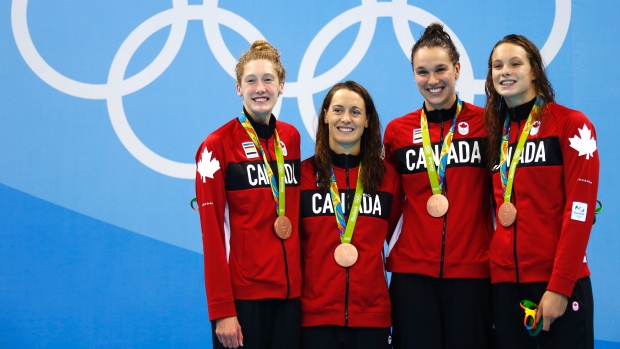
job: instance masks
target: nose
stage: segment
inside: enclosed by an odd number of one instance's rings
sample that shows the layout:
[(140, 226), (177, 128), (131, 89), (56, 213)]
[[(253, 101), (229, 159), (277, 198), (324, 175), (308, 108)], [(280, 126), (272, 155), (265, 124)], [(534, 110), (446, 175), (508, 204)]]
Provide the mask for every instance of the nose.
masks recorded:
[(508, 66), (505, 65), (502, 69), (501, 73), (502, 77), (504, 77), (509, 76), (511, 72), (510, 71), (508, 67)]
[(351, 121), (351, 116), (349, 112), (348, 111), (344, 111), (342, 114), (341, 121), (345, 123), (347, 123)]
[(436, 73), (430, 72), (429, 75), (429, 81), (428, 79), (429, 84), (435, 84), (440, 80), (438, 80), (436, 75), (434, 74)]
[(260, 93), (264, 92), (265, 90), (265, 85), (262, 81), (258, 80), (256, 87), (257, 92)]

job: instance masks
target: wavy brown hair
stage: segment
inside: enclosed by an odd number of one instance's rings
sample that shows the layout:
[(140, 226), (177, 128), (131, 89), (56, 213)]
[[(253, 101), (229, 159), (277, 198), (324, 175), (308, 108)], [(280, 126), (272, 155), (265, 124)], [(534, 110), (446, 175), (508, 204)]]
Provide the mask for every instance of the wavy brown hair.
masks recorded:
[(544, 64), (540, 53), (537, 47), (528, 39), (524, 36), (515, 34), (510, 34), (501, 39), (493, 48), (489, 56), (488, 63), (488, 70), (485, 84), (486, 102), (485, 110), (484, 114), (488, 140), (487, 155), (489, 168), (491, 167), (498, 161), (501, 139), (506, 115), (501, 113), (504, 103), (503, 99), (496, 90), (494, 86), (492, 72), (492, 58), (496, 48), (500, 45), (506, 43), (520, 46), (526, 51), (534, 78), (533, 82), (535, 89), (536, 95), (540, 97), (541, 103), (541, 108), (539, 113), (534, 117), (538, 120), (542, 120), (544, 115), (546, 105), (551, 102), (555, 102), (555, 94), (551, 84), (547, 77)]
[(333, 86), (325, 97), (321, 107), (321, 112), (318, 118), (318, 125), (316, 137), (315, 150), (314, 169), (317, 176), (317, 182), (321, 188), (328, 191), (331, 177), (330, 170), (332, 164), (331, 157), (329, 153), (330, 148), (329, 143), (329, 128), (328, 124), (324, 123), (326, 113), (329, 108), (335, 93), (340, 90), (349, 90), (359, 95), (364, 101), (368, 126), (364, 131), (361, 138), (360, 153), (363, 166), (361, 177), (361, 181), (364, 187), (364, 192), (369, 193), (375, 193), (382, 181), (385, 173), (385, 167), (383, 161), (383, 156), (382, 131), (378, 113), (376, 109), (372, 98), (368, 91), (361, 85), (353, 81), (346, 81)]
[(237, 82), (240, 86), (244, 70), (246, 64), (253, 60), (264, 59), (272, 62), (276, 71), (280, 83), (285, 82), (285, 70), (280, 61), (280, 52), (265, 40), (256, 40), (251, 44), (250, 49), (241, 56), (235, 68)]

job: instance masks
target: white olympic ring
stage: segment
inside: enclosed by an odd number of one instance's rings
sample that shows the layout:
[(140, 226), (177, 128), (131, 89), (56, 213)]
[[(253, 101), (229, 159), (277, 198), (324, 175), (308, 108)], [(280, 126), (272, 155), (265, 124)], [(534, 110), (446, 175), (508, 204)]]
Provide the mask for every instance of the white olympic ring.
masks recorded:
[[(105, 84), (91, 84), (73, 80), (57, 72), (39, 54), (31, 38), (27, 22), (28, 0), (13, 0), (11, 11), (12, 30), (19, 52), (32, 71), (47, 84), (64, 93), (81, 98), (106, 100), (112, 125), (122, 144), (138, 161), (155, 171), (171, 177), (190, 179), (195, 178), (195, 164), (181, 163), (167, 159), (157, 154), (144, 145), (132, 130), (124, 111), (122, 98), (147, 86), (159, 77), (174, 60), (182, 45), (189, 20), (202, 20), (207, 42), (217, 61), (230, 76), (235, 79), (234, 69), (237, 60), (228, 49), (221, 34), (219, 24), (224, 25), (234, 30), (249, 42), (264, 38), (260, 31), (243, 18), (218, 6), (218, 0), (205, 0), (202, 5), (189, 5), (187, 0), (172, 0), (172, 8), (151, 17), (137, 27), (120, 46), (114, 58)], [(415, 40), (409, 28), (409, 20), (424, 27), (440, 19), (422, 9), (408, 4), (406, 0), (393, 0), (389, 2), (379, 2), (375, 0), (362, 0), (361, 5), (346, 11), (333, 19), (314, 37), (303, 56), (296, 82), (286, 82), (286, 89), (283, 98), (298, 98), (298, 107), (304, 124), (310, 136), (314, 139), (317, 123), (313, 95), (329, 88), (352, 72), (362, 60), (371, 45), (378, 17), (391, 17), (397, 40), (404, 54), (408, 57)], [(564, 43), (570, 23), (571, 13), (571, 0), (555, 0), (554, 22), (549, 36), (541, 50), (541, 54), (547, 65), (553, 60)], [(361, 21), (358, 34), (350, 49), (340, 62), (320, 76), (314, 76), (318, 62), (328, 45), (343, 31)], [(152, 62), (135, 75), (126, 78), (125, 73), (130, 60), (143, 42), (156, 32), (168, 26), (172, 28), (162, 49)], [(484, 93), (484, 79), (475, 79), (472, 66), (465, 48), (454, 32), (444, 24), (461, 55), (461, 72), (457, 89), (462, 100), (473, 101), (475, 95)], [(273, 114), (278, 116), (283, 99), (279, 99)]]

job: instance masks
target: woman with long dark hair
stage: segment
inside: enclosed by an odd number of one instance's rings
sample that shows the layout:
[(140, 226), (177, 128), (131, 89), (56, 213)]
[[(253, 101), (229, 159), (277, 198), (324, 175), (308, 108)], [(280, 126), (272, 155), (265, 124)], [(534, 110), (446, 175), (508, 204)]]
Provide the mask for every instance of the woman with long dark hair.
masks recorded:
[(391, 309), (384, 266), (383, 249), (389, 231), (393, 230), (400, 215), (400, 181), (394, 168), (383, 162), (380, 120), (369, 92), (356, 82), (348, 81), (334, 85), (324, 99), (319, 117), (314, 156), (302, 162), (301, 185), (300, 233), (302, 250), (303, 283), (301, 300), (302, 306), (302, 348), (310, 349), (351, 348), (390, 348)]
[(489, 258), (489, 245), (493, 228), (492, 221), (490, 170), (486, 170), (483, 109), (461, 100), (456, 93), (456, 83), (460, 73), (459, 54), (452, 40), (441, 24), (430, 24), (412, 48), (411, 61), (415, 83), (424, 99), (422, 108), (395, 119), (388, 124), (385, 134), (385, 156), (399, 168), (405, 195), (402, 226), (394, 234), (389, 245), (387, 268), (392, 274), (390, 289), (394, 322), (393, 335), (395, 348), (489, 348), (492, 343), (492, 333)]
[[(491, 245), (491, 271), (494, 305), (495, 327), (499, 348), (593, 348), (593, 299), (586, 254), (586, 249), (594, 218), (599, 176), (599, 157), (594, 126), (582, 112), (569, 109), (556, 103), (553, 89), (546, 75), (540, 52), (533, 43), (524, 36), (511, 34), (506, 36), (495, 45), (489, 57), (486, 84), (487, 101), (485, 115), (489, 140), (488, 154), (493, 173), (493, 184), (497, 213), (496, 228)], [(530, 334), (524, 327), (524, 310), (519, 305), (524, 301), (523, 307), (537, 308), (537, 314), (526, 319)]]

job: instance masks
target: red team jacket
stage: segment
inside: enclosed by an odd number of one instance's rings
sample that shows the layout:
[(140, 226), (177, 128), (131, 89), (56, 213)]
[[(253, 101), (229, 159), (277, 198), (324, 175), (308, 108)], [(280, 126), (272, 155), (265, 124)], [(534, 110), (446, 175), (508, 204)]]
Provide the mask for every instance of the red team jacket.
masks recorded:
[[(357, 262), (349, 268), (339, 267), (334, 258), (334, 251), (341, 242), (329, 190), (325, 191), (318, 187), (312, 158), (302, 161), (301, 186), (300, 232), (302, 251), (302, 265), (304, 280), (301, 299), (302, 307), (302, 327), (333, 325), (340, 326), (385, 328), (391, 326), (391, 307), (384, 266), (383, 251), (388, 230), (394, 228), (400, 215), (400, 201), (397, 197), (400, 192), (400, 182), (398, 173), (390, 165), (386, 165), (386, 172), (383, 183), (374, 195), (365, 193), (351, 243), (357, 248), (359, 255)], [(346, 220), (350, 211), (356, 186), (359, 158), (355, 156), (338, 155), (332, 154), (336, 179)], [(346, 158), (348, 165), (344, 164)]]
[[(300, 150), (300, 135), (294, 127), (271, 116), (271, 128), (276, 127), (283, 147), (285, 163), (286, 185), (286, 216), (292, 221), (293, 233), (289, 239), (281, 240), (274, 232), (273, 224), (277, 217), (274, 200), (262, 157), (238, 119), (233, 119), (209, 135), (199, 148), (197, 154), (196, 193), (199, 210), (203, 241), (205, 279), (209, 316), (211, 320), (237, 315), (233, 300), (252, 300), (272, 298), (287, 299), (299, 297), (301, 293), (301, 276), (298, 225), (299, 208)], [(260, 143), (267, 154), (277, 179), (277, 170), (273, 134), (266, 132), (271, 137), (267, 140), (260, 138)], [(259, 127), (255, 127), (260, 136)]]
[[(511, 200), (517, 209), (516, 223), (507, 228), (498, 224), (491, 245), (491, 264), (492, 282), (548, 282), (548, 289), (570, 297), (576, 280), (590, 275), (585, 255), (595, 211), (599, 176), (599, 155), (597, 151), (595, 129), (585, 115), (554, 103), (546, 105), (542, 122), (535, 123), (528, 138), (516, 170)], [(532, 104), (529, 102), (527, 111), (511, 119), (509, 146), (509, 162)], [(493, 183), (496, 205), (503, 203), (503, 191), (497, 166), (493, 175)]]
[[(464, 102), (455, 127), (453, 141), (449, 151), (443, 193), (449, 201), (449, 209), (444, 217), (436, 218), (430, 216), (426, 208), (427, 200), (433, 195), (429, 181), (423, 149), (420, 121), (421, 109), (392, 120), (387, 126), (384, 138), (386, 157), (398, 167), (402, 176), (402, 184), (406, 198), (403, 207), (402, 230), (397, 229), (391, 238), (387, 260), (387, 269), (392, 272), (417, 274), (440, 278), (489, 278), (489, 246), (493, 231), (492, 220), (492, 201), (490, 172), (486, 167), (486, 143), (482, 108)], [(450, 110), (427, 112), (430, 136), (436, 165), (444, 139), (451, 126), (456, 108), (456, 101)]]

